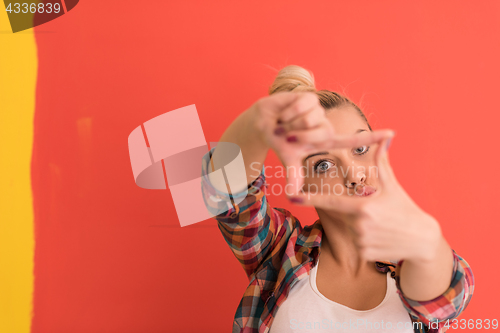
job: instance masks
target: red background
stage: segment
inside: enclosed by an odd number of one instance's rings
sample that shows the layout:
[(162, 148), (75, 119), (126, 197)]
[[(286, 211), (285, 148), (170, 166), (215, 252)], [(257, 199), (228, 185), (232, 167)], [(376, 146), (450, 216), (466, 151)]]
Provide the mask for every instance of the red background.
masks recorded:
[[(217, 141), (234, 118), (258, 99), (265, 96), (277, 70), (292, 63), (312, 70), (319, 88), (344, 92), (363, 108), (374, 128), (393, 128), (397, 133), (391, 147), (391, 162), (400, 182), (419, 205), (438, 219), (451, 246), (471, 264), (477, 284), (472, 301), (460, 319), (498, 319), (498, 265), (494, 261), (499, 252), (498, 173), (498, 79), (500, 75), (500, 4), (496, 1), (423, 1), (414, 3), (395, 1), (301, 1), (245, 2), (159, 1), (137, 2), (85, 0), (61, 18), (35, 28), (39, 61), (32, 173), (35, 209), (36, 252), (33, 332), (229, 332), (234, 313), (247, 283), (245, 274), (227, 246), (213, 220), (180, 228), (169, 191), (145, 190), (135, 186), (126, 143), (129, 133), (143, 122), (168, 111), (195, 103), (208, 141)], [(291, 209), (305, 226), (313, 223), (316, 217), (313, 210), (293, 207), (283, 197), (270, 197), (271, 205)], [(272, 155), (267, 164), (278, 163)]]

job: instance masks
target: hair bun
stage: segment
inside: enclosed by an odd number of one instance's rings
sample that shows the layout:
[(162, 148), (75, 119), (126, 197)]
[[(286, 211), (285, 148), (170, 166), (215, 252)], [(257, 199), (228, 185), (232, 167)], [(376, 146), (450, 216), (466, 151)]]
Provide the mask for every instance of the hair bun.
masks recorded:
[(279, 92), (284, 91), (307, 91), (316, 92), (313, 74), (309, 71), (302, 67), (295, 65), (290, 65), (281, 69), (278, 73), (273, 83), (269, 89), (269, 95)]

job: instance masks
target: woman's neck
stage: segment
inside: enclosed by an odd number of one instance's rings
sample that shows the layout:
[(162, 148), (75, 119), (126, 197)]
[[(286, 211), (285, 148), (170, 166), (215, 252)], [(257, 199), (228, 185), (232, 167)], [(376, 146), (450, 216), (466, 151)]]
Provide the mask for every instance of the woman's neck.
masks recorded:
[(321, 248), (323, 258), (329, 261), (338, 268), (342, 269), (342, 271), (351, 273), (356, 276), (356, 269), (363, 270), (368, 267), (366, 261), (364, 267), (357, 267), (360, 264), (358, 251), (355, 244), (355, 236), (354, 232), (349, 225), (349, 221), (342, 220), (331, 216), (322, 211), (318, 211), (318, 215), (323, 229)]

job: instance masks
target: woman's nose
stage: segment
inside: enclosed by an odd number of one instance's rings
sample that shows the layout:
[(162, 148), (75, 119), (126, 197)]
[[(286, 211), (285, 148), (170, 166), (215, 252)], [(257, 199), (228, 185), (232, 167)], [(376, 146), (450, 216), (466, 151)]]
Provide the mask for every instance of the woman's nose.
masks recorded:
[(346, 187), (351, 188), (355, 187), (356, 185), (363, 184), (366, 180), (366, 175), (362, 172), (357, 172), (346, 179)]

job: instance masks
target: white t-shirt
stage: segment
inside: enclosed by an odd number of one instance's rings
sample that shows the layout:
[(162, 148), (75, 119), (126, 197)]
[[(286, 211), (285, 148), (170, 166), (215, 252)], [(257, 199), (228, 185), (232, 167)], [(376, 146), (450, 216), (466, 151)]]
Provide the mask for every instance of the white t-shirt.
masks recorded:
[(411, 320), (399, 297), (394, 279), (387, 272), (387, 289), (385, 297), (379, 305), (369, 310), (355, 310), (328, 299), (318, 291), (316, 283), (316, 275), (319, 259), (317, 265), (311, 269), (309, 277), (298, 281), (290, 291), (288, 297), (279, 308), (271, 326), (270, 333), (315, 333), (338, 332), (350, 333), (365, 332), (379, 332), (414, 333)]

